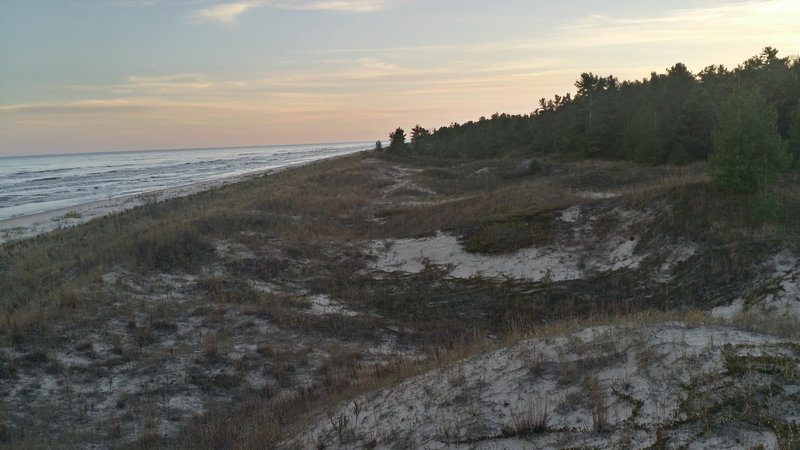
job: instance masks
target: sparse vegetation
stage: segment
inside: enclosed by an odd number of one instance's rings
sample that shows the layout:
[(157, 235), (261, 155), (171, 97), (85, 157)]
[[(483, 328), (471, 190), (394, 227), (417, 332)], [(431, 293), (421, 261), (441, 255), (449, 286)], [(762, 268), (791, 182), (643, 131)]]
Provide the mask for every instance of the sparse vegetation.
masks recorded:
[(522, 413), (512, 413), (513, 430), (508, 430), (505, 434), (523, 437), (550, 431), (548, 404), (547, 400), (537, 399), (533, 400)]
[(466, 235), (464, 247), (467, 251), (477, 253), (504, 253), (528, 247), (546, 242), (550, 236), (550, 230), (554, 225), (554, 217), (550, 208), (529, 207), (521, 211), (513, 211), (501, 217), (487, 219), (486, 223), (477, 225), (476, 230)]
[[(741, 216), (737, 202), (712, 188), (705, 166), (641, 166), (625, 162), (572, 161), (537, 155), (542, 168), (535, 176), (523, 176), (530, 168), (523, 156), (469, 161), (372, 152), (318, 163), (175, 200), (150, 204), (76, 227), (0, 245), (0, 304), (3, 308), (0, 380), (18, 387), (4, 412), (4, 439), (13, 447), (36, 446), (33, 430), (46, 442), (144, 447), (243, 448), (286, 442), (320, 418), (335, 434), (315, 441), (327, 445), (378, 446), (387, 438), (359, 428), (373, 418), (361, 395), (480, 353), (532, 337), (555, 339), (586, 327), (611, 323), (633, 328), (680, 319), (699, 327), (717, 323), (706, 317), (707, 310), (741, 296), (756, 302), (767, 294), (759, 264), (782, 249), (796, 250), (800, 232), (794, 211), (785, 211), (776, 224), (756, 225)], [(581, 429), (613, 432), (619, 391), (630, 407), (638, 397), (603, 378), (585, 378), (627, 362), (651, 375), (662, 369), (664, 355), (647, 348), (617, 346), (611, 336), (585, 341), (576, 339), (563, 348), (583, 357), (556, 357), (543, 340), (520, 369), (525, 378), (583, 392), (581, 402), (531, 395), (508, 410), (497, 430), (470, 426), (466, 420), (439, 428), (452, 442), (513, 436), (534, 439), (568, 431), (555, 417), (573, 407), (587, 418)], [(398, 239), (431, 236), (439, 230), (456, 236), (477, 257), (502, 255), (528, 247), (561, 246), (585, 250), (582, 277), (554, 280), (451, 276), (455, 267), (427, 262), (419, 272), (375, 271), (371, 259)], [(640, 266), (594, 270), (593, 252), (609, 240), (634, 236)], [(757, 373), (794, 383), (786, 361), (738, 360), (731, 355), (731, 378)], [(796, 322), (762, 321), (736, 316), (732, 324), (796, 339)], [(465, 374), (453, 406), (490, 396), (491, 374), (480, 383)], [(795, 443), (794, 426), (755, 413), (746, 416)], [(796, 182), (787, 177), (773, 187), (787, 205), (800, 204)], [(661, 249), (688, 241), (696, 244), (693, 254), (676, 263)], [(419, 442), (410, 430), (395, 430), (396, 442)], [(564, 212), (572, 207), (580, 213), (567, 219)]]

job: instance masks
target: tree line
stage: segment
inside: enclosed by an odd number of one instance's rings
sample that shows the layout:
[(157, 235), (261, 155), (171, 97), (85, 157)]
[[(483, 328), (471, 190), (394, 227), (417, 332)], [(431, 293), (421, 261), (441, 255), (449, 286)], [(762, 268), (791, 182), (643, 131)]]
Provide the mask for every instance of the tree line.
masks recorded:
[(733, 164), (744, 156), (750, 171), (760, 173), (743, 181), (744, 169), (740, 168), (720, 177), (718, 169), (714, 178), (734, 191), (755, 192), (777, 171), (800, 159), (800, 57), (779, 57), (776, 49), (767, 47), (732, 70), (720, 65), (710, 65), (694, 75), (680, 62), (661, 73), (652, 73), (644, 79), (620, 82), (616, 76), (601, 76), (585, 71), (575, 83), (576, 92), (539, 100), (538, 107), (529, 114), (513, 115), (499, 113), (462, 124), (454, 123), (431, 131), (418, 125), (412, 129), (409, 144), (402, 127), (391, 133), (388, 152), (405, 152), (446, 157), (489, 157), (520, 150), (541, 153), (566, 153), (592, 158), (626, 159), (649, 164), (675, 163), (681, 164), (710, 159), (717, 167)]

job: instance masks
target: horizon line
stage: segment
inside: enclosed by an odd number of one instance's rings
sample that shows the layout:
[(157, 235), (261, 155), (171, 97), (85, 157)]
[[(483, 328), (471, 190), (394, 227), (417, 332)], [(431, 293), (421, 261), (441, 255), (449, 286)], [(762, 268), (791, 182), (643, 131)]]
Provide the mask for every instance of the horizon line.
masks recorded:
[(170, 151), (212, 150), (215, 149), (223, 150), (253, 148), (278, 147), (287, 147), (317, 145), (342, 144), (352, 144), (369, 143), (372, 141), (346, 141), (336, 142), (332, 141), (304, 143), (286, 144), (247, 145), (217, 147), (219, 146), (201, 147), (160, 148), (155, 148), (136, 150), (119, 150), (93, 151), (61, 153), (46, 153), (27, 155), (0, 155), (0, 159), (7, 158), (24, 158), (43, 157), (66, 156), (88, 155), (114, 153), (130, 153), (147, 152)]

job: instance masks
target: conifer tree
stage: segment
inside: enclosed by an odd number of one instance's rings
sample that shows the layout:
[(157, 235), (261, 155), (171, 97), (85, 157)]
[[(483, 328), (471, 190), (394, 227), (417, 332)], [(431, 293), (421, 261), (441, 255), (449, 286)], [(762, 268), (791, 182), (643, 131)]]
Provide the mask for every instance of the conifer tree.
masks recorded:
[(793, 113), (788, 132), (788, 151), (793, 160), (793, 167), (800, 169), (800, 102), (799, 100)]
[(418, 124), (412, 128), (411, 133), (411, 144), (416, 150), (420, 150), (420, 141), (431, 135), (430, 131), (424, 128)]
[(645, 163), (654, 164), (662, 162), (664, 146), (664, 142), (656, 110), (651, 105), (644, 105), (638, 108), (631, 121), (625, 141), (628, 158), (640, 163)]
[(406, 149), (406, 136), (405, 132), (402, 128), (398, 127), (395, 131), (389, 134), (390, 141), (389, 150), (394, 152), (398, 152), (402, 151)]
[(765, 190), (790, 163), (790, 158), (776, 126), (777, 115), (775, 109), (769, 106), (763, 96), (754, 90), (737, 90), (721, 106), (718, 116), (717, 127), (714, 134), (714, 152), (709, 159), (714, 166), (712, 176), (716, 185), (726, 191), (736, 193), (753, 193)]

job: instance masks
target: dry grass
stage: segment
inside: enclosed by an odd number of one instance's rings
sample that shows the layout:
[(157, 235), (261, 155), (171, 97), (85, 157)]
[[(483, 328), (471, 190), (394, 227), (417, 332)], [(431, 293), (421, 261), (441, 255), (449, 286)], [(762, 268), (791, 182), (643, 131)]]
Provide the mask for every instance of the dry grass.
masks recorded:
[[(642, 327), (648, 324), (674, 320), (677, 316), (654, 311), (649, 311), (626, 317), (575, 319), (551, 323), (545, 326), (527, 324), (511, 328), (491, 341), (477, 332), (451, 344), (431, 349), (427, 358), (416, 361), (398, 357), (385, 364), (374, 365), (372, 369), (359, 372), (357, 384), (343, 379), (335, 383), (324, 382), (266, 407), (266, 399), (252, 397), (242, 410), (215, 411), (192, 422), (180, 440), (182, 448), (209, 448), (223, 445), (227, 448), (245, 449), (264, 446), (267, 442), (276, 448), (281, 448), (282, 442), (304, 429), (311, 423), (322, 418), (330, 420), (328, 412), (336, 405), (365, 393), (372, 392), (434, 369), (438, 369), (471, 356), (511, 345), (523, 339), (542, 338), (568, 334), (587, 327), (612, 323), (616, 326)], [(548, 431), (549, 404), (546, 398), (533, 398), (529, 408), (514, 414), (513, 430), (508, 431), (509, 436), (523, 436)], [(598, 430), (602, 430), (607, 422), (605, 392), (599, 384), (587, 379), (586, 385), (592, 402)], [(345, 363), (333, 366), (343, 373), (351, 369), (354, 355), (332, 358)], [(340, 416), (331, 416), (338, 425), (342, 425), (342, 437), (347, 437), (347, 424), (339, 422)]]
[(503, 434), (522, 437), (550, 431), (549, 416), (549, 405), (547, 399), (536, 398), (531, 400), (524, 412), (512, 413), (512, 419), (513, 429)]
[[(528, 337), (548, 335), (600, 323), (633, 323), (681, 318), (684, 310), (708, 308), (711, 299), (737, 287), (736, 280), (751, 277), (752, 261), (798, 236), (790, 223), (756, 233), (738, 216), (737, 198), (723, 197), (709, 186), (702, 166), (645, 168), (626, 163), (604, 162), (567, 163), (541, 158), (541, 172), (513, 177), (519, 161), (499, 160), (473, 162), (373, 161), (363, 154), (302, 167), (164, 203), (156, 203), (28, 240), (8, 242), (0, 246), (0, 335), (7, 346), (25, 352), (67, 339), (78, 328), (104, 330), (113, 368), (131, 362), (138, 367), (155, 366), (174, 355), (196, 353), (222, 375), (209, 376), (199, 367), (193, 378), (207, 396), (234, 397), (242, 406), (210, 402), (207, 413), (191, 420), (178, 442), (156, 439), (158, 404), (139, 423), (138, 446), (254, 448), (284, 438), (339, 401), (479, 352)], [(475, 252), (503, 252), (552, 238), (558, 210), (577, 204), (599, 214), (620, 205), (639, 210), (658, 208), (663, 221), (641, 233), (656, 243), (666, 233), (689, 236), (717, 246), (693, 263), (707, 268), (694, 274), (693, 267), (681, 267), (680, 286), (663, 286), (629, 270), (563, 283), (530, 283), (448, 279), (443, 269), (433, 266), (419, 274), (390, 276), (377, 280), (368, 273), (361, 246), (365, 241), (424, 235), (445, 229), (473, 240)], [(322, 294), (362, 315), (310, 315), (310, 302), (298, 294)], [(420, 362), (394, 355), (371, 357), (363, 349), (380, 344), (386, 336), (426, 357)], [(283, 333), (300, 335), (304, 348), (269, 341), (273, 327)], [(200, 323), (195, 342), (173, 342), (187, 323)], [(154, 290), (152, 280), (165, 273), (189, 280)], [(520, 413), (521, 429), (538, 429), (542, 413)], [(122, 417), (112, 426), (119, 443), (131, 434)], [(584, 191), (620, 193), (621, 199), (593, 199), (580, 195)], [(247, 387), (247, 375), (267, 379), (263, 388)], [(104, 283), (103, 277), (113, 272), (133, 282)], [(602, 430), (602, 404), (598, 393), (596, 426)], [(228, 357), (228, 351), (254, 346), (251, 353)], [(707, 320), (695, 311), (686, 318), (695, 324)], [(231, 252), (219, 252), (216, 246), (224, 240)], [(592, 368), (576, 367), (578, 377)], [(332, 343), (323, 349), (309, 343)]]
[[(69, 276), (78, 287), (100, 274), (100, 268), (122, 262), (144, 270), (194, 269), (215, 256), (209, 243), (215, 236), (228, 235), (239, 230), (273, 236), (289, 242), (302, 242), (306, 252), (313, 249), (313, 242), (331, 240), (346, 241), (355, 239), (425, 235), (437, 229), (451, 229), (477, 223), (476, 249), (487, 248), (491, 251), (512, 250), (547, 237), (546, 227), (534, 234), (518, 232), (531, 221), (523, 214), (533, 208), (542, 211), (575, 203), (575, 194), (558, 180), (538, 177), (504, 183), (496, 174), (491, 182), (482, 182), (477, 189), (474, 182), (453, 190), (454, 201), (427, 206), (423, 203), (395, 211), (384, 227), (364, 218), (381, 214), (374, 206), (387, 182), (371, 173), (372, 168), (354, 156), (335, 163), (327, 162), (288, 173), (281, 174), (162, 204), (147, 206), (132, 212), (105, 218), (78, 229), (64, 230), (34, 240), (7, 244), (0, 248), (0, 258), (13, 265), (7, 273), (15, 273), (15, 279), (0, 279), (4, 294), (0, 300), (5, 309), (6, 319), (0, 328), (6, 335), (25, 335), (30, 324), (49, 309), (48, 298), (64, 286), (58, 282)], [(666, 174), (651, 186), (669, 190), (695, 183), (704, 176), (694, 169), (688, 173)], [(576, 170), (586, 173), (576, 185), (592, 180), (594, 171), (608, 171), (618, 163), (578, 163)], [(622, 186), (627, 172), (635, 172), (632, 166), (624, 165), (614, 184)], [(640, 185), (629, 196), (650, 198), (652, 194)], [(670, 215), (695, 218), (698, 214), (675, 211)], [(252, 190), (270, 192), (268, 197), (251, 195)], [(684, 228), (699, 229), (704, 224), (690, 223)], [(83, 251), (69, 252), (79, 241)], [(694, 209), (706, 208), (708, 202), (701, 202)], [(43, 277), (44, 267), (50, 276)], [(41, 284), (43, 278), (53, 281)]]
[[(21, 339), (53, 309), (52, 299), (56, 298), (62, 307), (73, 303), (80, 291), (100, 277), (107, 267), (123, 265), (140, 272), (153, 271), (198, 270), (216, 256), (211, 244), (214, 239), (244, 231), (275, 236), (287, 241), (312, 243), (322, 240), (345, 240), (368, 237), (373, 224), (365, 220), (353, 224), (348, 218), (356, 215), (374, 199), (380, 184), (366, 174), (368, 170), (355, 156), (334, 162), (327, 161), (295, 170), (157, 204), (152, 204), (129, 211), (104, 217), (78, 227), (60, 230), (31, 239), (3, 243), (0, 250), (0, 305), (3, 309), (4, 320), (0, 320), (0, 334)], [(270, 192), (266, 198), (256, 192)], [(297, 220), (303, 220), (303, 226), (297, 226)]]
[(606, 430), (608, 426), (608, 410), (606, 396), (606, 390), (598, 378), (592, 375), (586, 375), (584, 379), (584, 386), (591, 404), (592, 416), (592, 422), (594, 430), (598, 432), (602, 432)]
[(204, 351), (206, 356), (210, 358), (215, 358), (219, 357), (220, 345), (220, 339), (219, 335), (216, 331), (212, 331), (207, 334), (204, 340)]
[(789, 339), (800, 339), (800, 318), (794, 317), (787, 315), (780, 316), (764, 314), (757, 312), (747, 312), (735, 314), (731, 319), (713, 318), (708, 317), (704, 318), (704, 323), (735, 327), (743, 330), (757, 332)]

